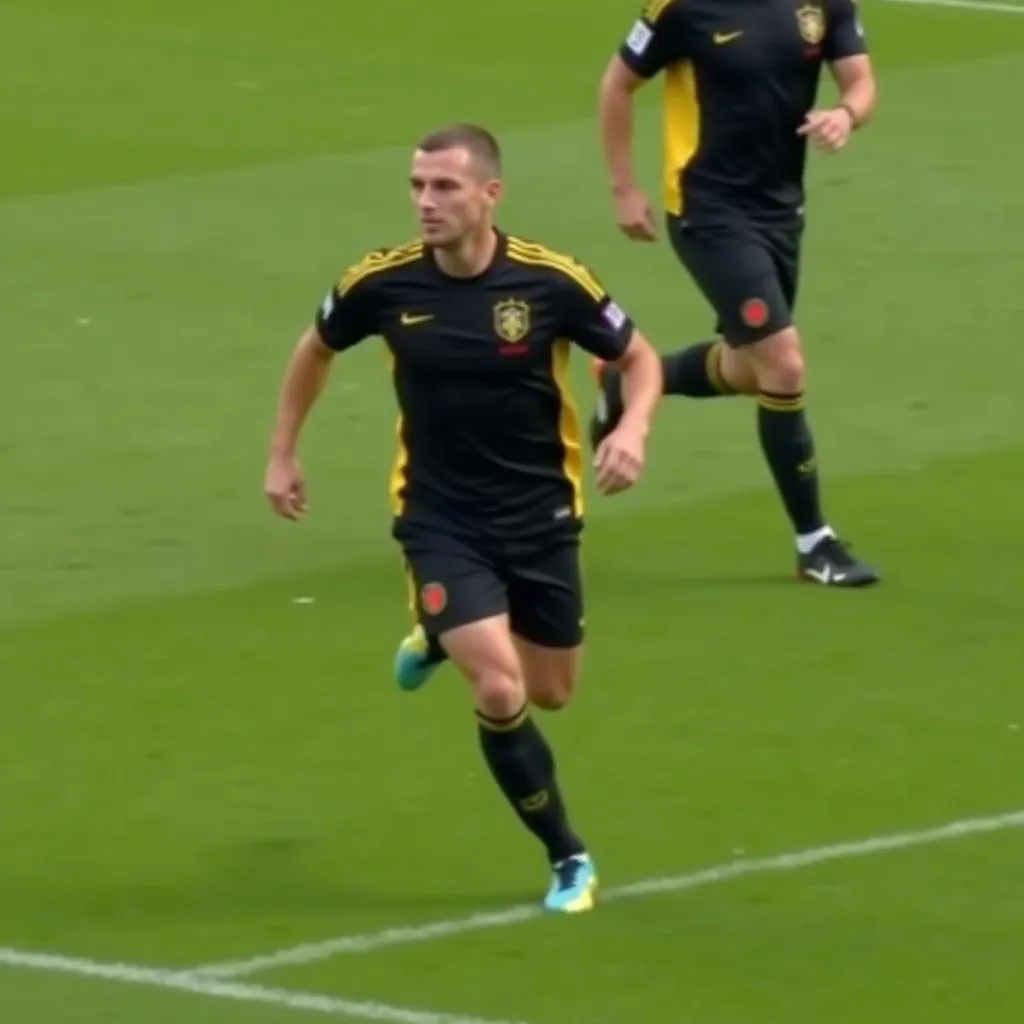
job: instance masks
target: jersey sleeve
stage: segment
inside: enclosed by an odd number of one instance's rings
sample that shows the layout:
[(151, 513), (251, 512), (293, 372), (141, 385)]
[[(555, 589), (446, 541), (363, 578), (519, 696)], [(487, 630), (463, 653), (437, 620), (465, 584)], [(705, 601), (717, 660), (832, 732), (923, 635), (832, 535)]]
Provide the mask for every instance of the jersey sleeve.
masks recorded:
[(372, 283), (359, 274), (360, 264), (346, 272), (338, 283), (331, 288), (316, 312), (315, 326), (324, 344), (335, 351), (341, 352), (354, 346), (367, 337), (378, 332), (377, 298)]
[(573, 263), (562, 273), (564, 297), (564, 311), (563, 334), (583, 349), (603, 360), (610, 361), (618, 360), (626, 350), (634, 331), (634, 322), (606, 291), (594, 275), (583, 264)]
[(824, 48), (824, 56), (829, 63), (849, 57), (867, 53), (868, 47), (856, 0), (830, 0), (828, 12), (828, 25)]
[(623, 62), (638, 76), (644, 79), (651, 78), (664, 68), (689, 56), (688, 27), (684, 5), (685, 0), (649, 0), (620, 47), (618, 53)]

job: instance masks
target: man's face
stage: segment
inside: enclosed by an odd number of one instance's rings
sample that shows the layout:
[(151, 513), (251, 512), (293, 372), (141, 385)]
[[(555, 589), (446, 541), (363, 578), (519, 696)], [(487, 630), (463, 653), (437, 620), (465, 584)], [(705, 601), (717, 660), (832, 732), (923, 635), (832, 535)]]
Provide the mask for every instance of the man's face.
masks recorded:
[(417, 209), (424, 240), (429, 244), (440, 247), (454, 247), (467, 236), (490, 222), (493, 209), (500, 195), (501, 184), (467, 148), (456, 147), (434, 152), (415, 151), (410, 178), (412, 197)]

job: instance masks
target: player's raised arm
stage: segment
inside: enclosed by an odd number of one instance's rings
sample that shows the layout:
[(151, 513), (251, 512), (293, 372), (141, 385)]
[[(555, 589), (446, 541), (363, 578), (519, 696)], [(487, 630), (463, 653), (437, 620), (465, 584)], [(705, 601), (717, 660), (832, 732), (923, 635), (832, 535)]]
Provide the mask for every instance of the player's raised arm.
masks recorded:
[(635, 179), (633, 155), (633, 96), (637, 89), (663, 69), (685, 56), (686, 42), (678, 0), (650, 0), (616, 53), (611, 59), (600, 82), (598, 108), (601, 141), (620, 228), (630, 239), (652, 241), (656, 238), (651, 206)]
[(358, 280), (348, 276), (336, 287), (332, 288), (317, 312), (314, 322), (301, 337), (292, 354), (281, 385), (265, 477), (265, 491), (274, 511), (284, 518), (296, 520), (308, 509), (308, 503), (303, 474), (297, 456), (298, 443), (302, 428), (326, 383), (334, 354), (354, 345), (373, 332), (373, 321), (367, 289), (359, 287)]

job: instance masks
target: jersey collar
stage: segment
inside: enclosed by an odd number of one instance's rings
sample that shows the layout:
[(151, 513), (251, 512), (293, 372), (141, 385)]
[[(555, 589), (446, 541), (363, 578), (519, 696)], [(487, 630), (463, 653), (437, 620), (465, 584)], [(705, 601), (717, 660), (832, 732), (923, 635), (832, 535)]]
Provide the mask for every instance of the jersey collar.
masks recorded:
[(445, 273), (438, 265), (434, 254), (433, 247), (425, 244), (425, 251), (430, 265), (436, 274), (445, 281), (454, 285), (463, 285), (477, 283), (490, 274), (500, 265), (506, 255), (507, 247), (507, 235), (495, 226), (494, 233), (497, 238), (497, 244), (491, 261), (480, 273), (471, 277), (456, 277)]

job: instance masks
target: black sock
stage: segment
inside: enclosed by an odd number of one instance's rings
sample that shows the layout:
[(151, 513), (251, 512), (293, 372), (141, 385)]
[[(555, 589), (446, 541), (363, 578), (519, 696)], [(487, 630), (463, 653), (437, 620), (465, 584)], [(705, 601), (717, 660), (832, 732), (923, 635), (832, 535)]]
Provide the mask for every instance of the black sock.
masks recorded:
[(447, 660), (448, 656), (447, 652), (441, 644), (437, 636), (432, 634), (426, 633), (428, 647), (425, 661), (429, 664), (439, 664)]
[(477, 711), (480, 741), (484, 757), (497, 783), (522, 822), (543, 843), (552, 864), (584, 851), (585, 847), (569, 826), (566, 811), (555, 777), (554, 759), (550, 748), (525, 707), (517, 715), (505, 720), (491, 718)]
[(785, 394), (761, 391), (758, 396), (758, 427), (761, 446), (796, 533), (809, 534), (825, 526), (822, 515), (814, 444), (805, 413), (803, 393)]
[(706, 341), (663, 357), (664, 394), (689, 396), (694, 398), (715, 397), (736, 394), (723, 379), (721, 373), (722, 341)]

